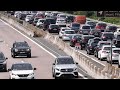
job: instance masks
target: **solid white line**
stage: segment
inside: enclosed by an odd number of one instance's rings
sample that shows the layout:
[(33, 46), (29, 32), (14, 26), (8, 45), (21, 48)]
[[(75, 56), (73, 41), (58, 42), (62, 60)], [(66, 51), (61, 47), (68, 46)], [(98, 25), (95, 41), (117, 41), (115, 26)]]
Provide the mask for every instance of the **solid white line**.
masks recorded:
[(51, 55), (55, 58), (56, 58), (56, 56), (50, 52), (48, 51), (40, 45), (25, 35), (13, 27), (11, 25), (0, 19), (0, 21), (1, 21), (7, 25), (7, 26), (11, 27), (11, 28), (19, 33), (34, 43), (42, 49)]
[(85, 76), (80, 73), (77, 74), (80, 76), (84, 78), (82, 79), (87, 79), (89, 78), (83, 77)]

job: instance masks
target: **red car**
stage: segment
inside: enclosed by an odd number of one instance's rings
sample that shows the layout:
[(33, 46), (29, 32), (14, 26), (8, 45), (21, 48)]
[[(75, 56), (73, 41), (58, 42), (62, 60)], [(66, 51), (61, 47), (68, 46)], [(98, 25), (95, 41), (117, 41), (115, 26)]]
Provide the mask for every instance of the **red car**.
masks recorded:
[(95, 29), (96, 29), (99, 30), (97, 29), (103, 30), (101, 29), (106, 29), (107, 24), (105, 23), (97, 23)]

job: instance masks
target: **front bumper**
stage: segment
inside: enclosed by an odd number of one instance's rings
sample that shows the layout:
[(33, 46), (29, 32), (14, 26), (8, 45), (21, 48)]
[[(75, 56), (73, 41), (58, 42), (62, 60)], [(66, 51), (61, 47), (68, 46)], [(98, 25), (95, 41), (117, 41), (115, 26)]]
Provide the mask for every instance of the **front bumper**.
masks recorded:
[(17, 75), (11, 75), (10, 79), (35, 79), (34, 75), (32, 75), (25, 77), (20, 77)]

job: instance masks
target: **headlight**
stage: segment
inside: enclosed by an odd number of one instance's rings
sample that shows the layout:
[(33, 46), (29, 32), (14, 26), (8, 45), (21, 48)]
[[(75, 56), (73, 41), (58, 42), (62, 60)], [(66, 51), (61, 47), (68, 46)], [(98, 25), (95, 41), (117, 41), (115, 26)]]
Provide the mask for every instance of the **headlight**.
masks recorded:
[(12, 75), (17, 76), (16, 74), (12, 73)]
[(15, 49), (15, 52), (19, 51), (17, 50), (19, 49)]
[(57, 71), (60, 71), (60, 69), (56, 68)]
[(30, 51), (30, 49), (27, 49), (27, 51)]
[(35, 74), (33, 73), (32, 73), (28, 75), (30, 75), (31, 76)]

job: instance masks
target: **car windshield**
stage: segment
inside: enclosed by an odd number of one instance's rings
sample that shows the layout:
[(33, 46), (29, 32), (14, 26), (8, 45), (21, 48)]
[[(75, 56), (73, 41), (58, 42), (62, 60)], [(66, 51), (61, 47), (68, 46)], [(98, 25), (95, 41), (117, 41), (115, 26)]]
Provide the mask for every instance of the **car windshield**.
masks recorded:
[(57, 60), (57, 64), (74, 64), (74, 62), (72, 58), (60, 58)]
[(75, 34), (75, 32), (73, 31), (65, 31), (66, 34)]
[(110, 37), (114, 37), (114, 34), (108, 33), (107, 33), (102, 36)]
[(60, 17), (66, 18), (66, 15), (60, 15)]
[(3, 60), (5, 58), (3, 54), (1, 52), (0, 54), (0, 60)]
[(16, 43), (15, 46), (16, 47), (28, 47), (28, 44), (26, 43), (18, 42), (20, 43)]
[(31, 64), (16, 64), (12, 65), (12, 68), (10, 69), (15, 70), (32, 70), (32, 68)]
[(83, 38), (86, 39), (91, 39), (95, 37), (87, 36)]
[(92, 44), (91, 42), (91, 46), (97, 46), (97, 43), (93, 42)]
[(119, 53), (120, 55), (120, 50), (113, 50), (114, 53)]
[(96, 23), (94, 22), (87, 22), (87, 24), (92, 25), (96, 25)]
[(54, 19), (46, 19), (46, 23), (47, 22), (51, 24), (55, 24), (56, 22), (56, 20)]
[(80, 24), (72, 24), (72, 27), (80, 27)]
[(100, 39), (94, 39), (94, 42), (98, 43), (98, 42), (102, 40)]
[(83, 26), (82, 29), (90, 29), (90, 26)]
[(80, 38), (81, 38), (81, 35), (75, 35), (74, 38), (77, 38), (75, 39)]
[(108, 26), (104, 23), (100, 23), (97, 25), (105, 27)]
[(43, 23), (45, 21), (46, 20), (42, 20), (38, 21)]

